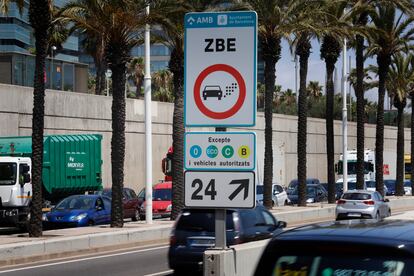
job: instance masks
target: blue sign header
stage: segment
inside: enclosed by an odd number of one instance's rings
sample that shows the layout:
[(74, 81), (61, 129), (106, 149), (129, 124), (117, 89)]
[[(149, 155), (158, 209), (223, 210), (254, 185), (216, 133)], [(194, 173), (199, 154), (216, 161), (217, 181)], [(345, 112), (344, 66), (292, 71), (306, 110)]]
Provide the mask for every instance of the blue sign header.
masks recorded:
[(230, 12), (194, 13), (187, 13), (185, 16), (185, 28), (209, 28), (216, 27), (220, 28), (227, 27), (256, 27), (256, 20), (257, 16), (256, 12), (252, 11), (243, 11), (239, 12)]

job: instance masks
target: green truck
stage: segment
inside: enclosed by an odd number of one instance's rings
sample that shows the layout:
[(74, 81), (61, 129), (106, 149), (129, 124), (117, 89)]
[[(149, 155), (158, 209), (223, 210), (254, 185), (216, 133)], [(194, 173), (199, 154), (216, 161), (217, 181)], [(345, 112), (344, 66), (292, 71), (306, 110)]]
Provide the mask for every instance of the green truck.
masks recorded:
[[(75, 194), (82, 194), (88, 191), (102, 190), (102, 165), (101, 146), (102, 136), (98, 134), (82, 134), (80, 135), (53, 135), (45, 136), (43, 141), (44, 153), (42, 175), (42, 192), (45, 202), (53, 204), (67, 196)], [(0, 137), (0, 225), (25, 226), (29, 216), (32, 196), (31, 169), (32, 141), (31, 137)]]

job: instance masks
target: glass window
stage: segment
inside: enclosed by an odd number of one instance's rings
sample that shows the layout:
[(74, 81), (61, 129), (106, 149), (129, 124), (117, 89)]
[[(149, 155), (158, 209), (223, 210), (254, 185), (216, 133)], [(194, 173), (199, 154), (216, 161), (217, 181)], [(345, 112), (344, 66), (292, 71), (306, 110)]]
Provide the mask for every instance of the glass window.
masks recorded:
[[(179, 221), (177, 223), (176, 229), (184, 231), (209, 232), (215, 232), (215, 215), (214, 210), (199, 210), (193, 209), (195, 210), (185, 210), (180, 217)], [(234, 229), (233, 216), (232, 211), (227, 211), (226, 222), (226, 229), (230, 230)]]
[(52, 89), (58, 90), (62, 90), (62, 65), (60, 62), (58, 63), (55, 61), (54, 60), (53, 66), (53, 70), (52, 75), (53, 79), (51, 81), (53, 82), (52, 87), (53, 85)]
[(142, 189), (139, 194), (138, 197), (139, 198), (141, 198), (145, 200), (145, 189)]
[(81, 196), (74, 196), (63, 199), (61, 202), (60, 201), (56, 207), (57, 210), (76, 209), (82, 209), (86, 210), (92, 208), (93, 204), (95, 203), (95, 199), (91, 197)]
[(25, 83), (25, 57), (21, 55), (15, 55), (14, 58), (14, 69), (13, 76), (14, 76), (13, 80), (13, 84), (18, 85), (24, 85)]
[(35, 58), (32, 56), (27, 56), (26, 60), (27, 68), (27, 72), (26, 83), (25, 85), (32, 87), (33, 87), (34, 83), (34, 79), (35, 63)]
[(411, 173), (412, 168), (411, 167), (411, 163), (405, 163), (405, 173)]
[(274, 259), (274, 267), (272, 275), (278, 276), (285, 275), (394, 275), (392, 276), (412, 275), (413, 271), (413, 264), (411, 260), (404, 260), (393, 257), (357, 256), (334, 256), (330, 255), (322, 256), (297, 256), (288, 255), (284, 256), (277, 256)]
[(65, 63), (63, 66), (63, 77), (64, 75), (63, 82), (63, 90), (66, 91), (74, 91), (74, 65)]
[(257, 185), (256, 188), (256, 194), (263, 194), (264, 189), (264, 185)]
[(383, 197), (382, 196), (379, 192), (375, 192), (376, 196), (377, 194), (377, 198), (379, 201), (383, 201)]
[(344, 195), (343, 193), (342, 199), (355, 200), (367, 200), (371, 199), (371, 195), (367, 193), (345, 193)]
[[(348, 161), (348, 174), (356, 174), (357, 165), (356, 161)], [(367, 162), (364, 162), (364, 174), (368, 174), (371, 170), (371, 163)], [(338, 174), (343, 174), (343, 163), (344, 162), (340, 161), (338, 163)]]
[(153, 200), (156, 201), (170, 201), (172, 198), (172, 190), (170, 189), (154, 189), (153, 192)]
[(13, 185), (16, 183), (17, 171), (17, 164), (15, 163), (0, 163), (0, 185)]
[(263, 216), (259, 213), (261, 212), (257, 212), (254, 210), (249, 210), (245, 209), (247, 210), (242, 210), (239, 212), (242, 223), (245, 229), (250, 228), (257, 226), (255, 225), (261, 223), (259, 224), (265, 223)]
[(131, 189), (129, 190), (131, 198), (137, 198), (137, 196), (135, 192), (133, 192), (135, 191)]
[(275, 225), (275, 220), (273, 216), (267, 212), (262, 210), (262, 214), (264, 218), (266, 224), (269, 225)]
[(105, 208), (104, 207), (104, 206), (103, 202), (101, 198), (97, 198), (95, 205), (97, 207)]
[(105, 197), (103, 197), (103, 199), (104, 205), (106, 210), (110, 210), (111, 208), (111, 200), (109, 198)]

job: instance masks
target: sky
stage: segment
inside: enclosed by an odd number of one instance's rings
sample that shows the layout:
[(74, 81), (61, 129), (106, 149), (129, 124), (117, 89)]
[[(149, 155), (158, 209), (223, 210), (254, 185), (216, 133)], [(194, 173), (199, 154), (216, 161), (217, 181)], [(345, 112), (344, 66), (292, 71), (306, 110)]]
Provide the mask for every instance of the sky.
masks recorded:
[[(287, 41), (282, 41), (282, 56), (276, 67), (276, 84), (282, 86), (282, 90), (286, 90), (288, 88), (295, 92), (295, 65), (294, 58), (291, 53)], [(326, 75), (325, 62), (320, 57), (320, 44), (316, 39), (312, 41), (312, 52), (309, 59), (307, 82), (312, 81), (318, 81), (323, 87), (324, 92), (325, 90), (325, 73)], [(337, 82), (335, 88), (335, 93), (340, 93), (341, 89), (342, 65), (342, 53), (341, 56), (338, 60), (336, 67)], [(372, 101), (377, 101), (377, 89), (373, 89), (366, 92), (365, 97)], [(351, 65), (353, 69), (355, 66), (355, 54), (353, 50), (348, 49), (347, 56), (351, 56)], [(365, 66), (372, 64), (376, 64), (376, 60), (371, 58), (365, 62)], [(353, 89), (351, 89), (351, 94), (355, 99), (355, 95)], [(347, 61), (348, 64), (349, 57)], [(386, 99), (386, 104), (388, 103)]]

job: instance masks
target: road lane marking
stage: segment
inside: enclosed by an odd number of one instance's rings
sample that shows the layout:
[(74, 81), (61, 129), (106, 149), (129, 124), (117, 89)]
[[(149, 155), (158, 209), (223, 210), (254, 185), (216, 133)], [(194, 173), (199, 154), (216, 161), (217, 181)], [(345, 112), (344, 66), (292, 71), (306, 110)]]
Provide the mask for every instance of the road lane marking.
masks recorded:
[(150, 274), (143, 275), (146, 276), (158, 276), (165, 275), (169, 274), (173, 272), (173, 270), (169, 270), (161, 272)]
[(93, 260), (111, 257), (121, 256), (125, 255), (138, 253), (157, 250), (164, 249), (170, 247), (167, 245), (165, 246), (161, 246), (157, 247), (138, 250), (131, 251), (112, 254), (103, 255), (91, 257), (84, 258), (58, 262), (32, 266), (25, 267), (6, 270), (0, 271), (0, 275), (1, 274), (26, 270), (35, 269), (44, 267), (53, 266), (78, 262)]

